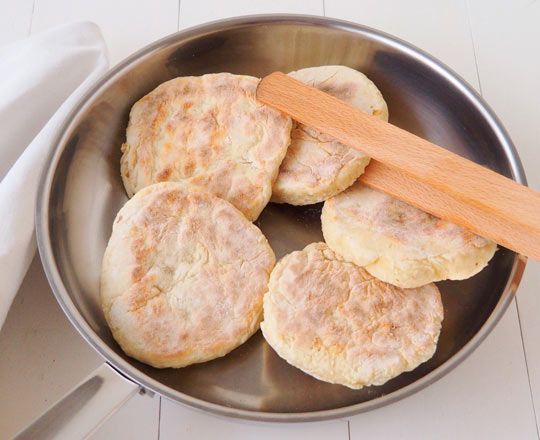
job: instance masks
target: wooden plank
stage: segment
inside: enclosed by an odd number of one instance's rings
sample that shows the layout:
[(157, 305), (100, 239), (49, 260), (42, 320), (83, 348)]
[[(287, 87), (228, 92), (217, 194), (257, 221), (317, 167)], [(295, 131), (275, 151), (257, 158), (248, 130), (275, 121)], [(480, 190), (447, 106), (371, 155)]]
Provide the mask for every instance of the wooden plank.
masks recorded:
[(90, 440), (105, 440), (118, 439), (141, 440), (159, 440), (159, 412), (160, 398), (158, 395), (142, 394), (137, 394), (125, 404), (109, 419), (90, 436)]
[(298, 440), (302, 439), (317, 440), (324, 440), (329, 439), (344, 440), (348, 439), (348, 426), (347, 421), (339, 420), (317, 423), (299, 423), (295, 424), (279, 423), (266, 423), (248, 422), (236, 419), (212, 416), (175, 403), (164, 398), (162, 400), (161, 417), (160, 440), (189, 439), (245, 440), (249, 439), (266, 440)]
[(359, 23), (390, 33), (411, 43), (428, 52), (456, 71), (462, 76), (474, 87), (478, 89), (478, 81), (467, 15), (467, 7), (466, 0), (409, 0), (405, 1), (393, 0), (326, 0), (325, 5), (326, 16), (339, 18)]
[(201, 2), (197, 0), (182, 0), (180, 3), (179, 28), (181, 29), (197, 25), (206, 22), (231, 17), (244, 15), (278, 13), (304, 14), (317, 15), (323, 15), (323, 0), (308, 1), (302, 0), (240, 0), (212, 1), (202, 7)]
[(32, 25), (32, 33), (70, 22), (81, 20), (90, 20), (99, 25), (109, 49), (109, 59), (111, 67), (138, 49), (177, 30), (178, 0), (139, 0), (135, 2), (128, 0), (97, 0), (85, 2), (79, 1), (51, 0), (36, 0)]
[[(523, 163), (529, 184), (533, 189), (540, 190), (540, 158), (539, 147), (540, 131), (538, 103), (540, 98), (540, 2), (531, 0), (470, 0), (471, 22), (483, 95), (502, 121), (514, 142)], [(529, 260), (517, 297), (518, 304), (531, 388), (536, 410), (537, 420), (540, 420), (540, 345), (537, 338), (540, 333), (540, 300), (539, 296), (540, 276), (540, 264)]]
[(34, 0), (23, 0), (13, 1), (5, 0), (0, 3), (1, 12), (0, 17), (0, 46), (16, 40), (22, 39), (28, 36), (30, 32), (30, 27), (34, 2)]
[(2, 411), (2, 431), (0, 438), (11, 438), (53, 404), (101, 364), (103, 360), (82, 338), (68, 320), (60, 308), (50, 288), (42, 267), (40, 257), (36, 255), (12, 305), (0, 333), (0, 407)]

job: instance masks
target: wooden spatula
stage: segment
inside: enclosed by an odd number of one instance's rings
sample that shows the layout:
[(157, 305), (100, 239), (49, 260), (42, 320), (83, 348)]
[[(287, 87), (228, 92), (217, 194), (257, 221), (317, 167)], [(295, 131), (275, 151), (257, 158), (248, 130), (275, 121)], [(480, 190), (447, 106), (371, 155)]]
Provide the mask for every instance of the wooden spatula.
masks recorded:
[(371, 116), (327, 94), (279, 72), (275, 72), (261, 80), (257, 90), (257, 99), (306, 125), (310, 126), (371, 157), (372, 161), (359, 180), (366, 185), (387, 193), (434, 215), (448, 220), (526, 256), (540, 260), (540, 194), (516, 182), (442, 148), (393, 125)]

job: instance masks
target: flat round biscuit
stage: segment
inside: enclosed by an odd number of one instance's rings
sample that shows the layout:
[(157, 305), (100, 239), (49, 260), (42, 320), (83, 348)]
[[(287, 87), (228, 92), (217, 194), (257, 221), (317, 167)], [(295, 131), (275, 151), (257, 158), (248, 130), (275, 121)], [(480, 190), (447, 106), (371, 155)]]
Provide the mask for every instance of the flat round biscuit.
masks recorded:
[(269, 201), (272, 187), (290, 141), (291, 119), (256, 101), (255, 94), (259, 80), (253, 77), (222, 73), (205, 75), (198, 77), (181, 77), (165, 82), (132, 106), (121, 161), (121, 174), (127, 192), (130, 197), (139, 190), (153, 183), (165, 181), (185, 181), (197, 185), (230, 202), (250, 220), (255, 220)]
[(244, 342), (258, 329), (262, 313), (263, 295), (267, 292), (269, 275), (275, 263), (273, 252), (262, 232), (229, 203), (186, 183), (169, 182), (152, 185), (138, 192), (118, 213), (103, 260), (101, 278), (101, 297), (103, 310), (114, 337), (126, 354), (155, 367), (181, 367), (223, 356)]
[[(278, 177), (273, 187), (272, 202), (302, 205), (318, 203), (346, 189), (362, 174), (370, 159), (356, 150), (350, 148), (312, 128), (296, 122), (291, 135), (291, 143), (280, 168)], [(388, 111), (386, 103), (374, 83), (363, 74), (353, 69), (343, 66), (322, 66), (303, 69), (289, 73), (292, 77), (329, 94), (368, 113), (386, 121), (388, 120)]]
[(323, 207), (321, 219), (324, 238), (328, 245), (347, 260), (364, 267), (369, 273), (386, 282), (405, 288), (417, 287), (432, 282), (447, 279), (456, 280), (470, 278), (485, 267), (496, 251), (496, 244), (452, 223), (436, 217), (385, 194), (356, 183), (341, 194), (327, 200)]
[(281, 259), (271, 274), (268, 293), (264, 296), (264, 320), (260, 325), (265, 338), (281, 357), (292, 365), (321, 380), (357, 389), (369, 385), (380, 385), (405, 371), (409, 371), (431, 358), (435, 352), (443, 317), (443, 309), (440, 294), (436, 286), (431, 284), (415, 289), (402, 289), (383, 282), (373, 277), (362, 268), (344, 260), (324, 243), (314, 243)]

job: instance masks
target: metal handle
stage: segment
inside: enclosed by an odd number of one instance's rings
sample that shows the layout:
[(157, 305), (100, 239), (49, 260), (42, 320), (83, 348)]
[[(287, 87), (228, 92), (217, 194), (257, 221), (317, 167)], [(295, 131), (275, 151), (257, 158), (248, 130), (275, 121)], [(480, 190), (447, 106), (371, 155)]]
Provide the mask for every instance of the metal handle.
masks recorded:
[(86, 438), (127, 401), (142, 388), (135, 383), (125, 378), (105, 362), (89, 376), (64, 396), (52, 407), (35, 420), (14, 438), (19, 439), (42, 439), (69, 440)]

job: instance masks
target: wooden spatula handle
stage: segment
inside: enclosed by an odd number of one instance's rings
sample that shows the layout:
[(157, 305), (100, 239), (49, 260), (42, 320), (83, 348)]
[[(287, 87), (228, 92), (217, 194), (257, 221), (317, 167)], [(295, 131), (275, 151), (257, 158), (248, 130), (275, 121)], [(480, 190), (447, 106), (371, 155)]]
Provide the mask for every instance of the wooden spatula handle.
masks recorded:
[[(409, 204), (439, 217), (460, 225), (479, 235), (489, 238), (501, 245), (525, 255), (520, 249), (527, 249), (531, 242), (538, 241), (538, 233), (532, 232), (518, 224), (513, 224), (474, 206), (457, 200), (447, 194), (418, 181), (396, 169), (375, 160), (372, 160), (366, 170), (358, 180), (365, 185), (388, 194)], [(531, 254), (531, 258), (536, 258)]]
[(504, 246), (540, 261), (540, 194), (520, 184), (397, 127), (373, 117), (327, 94), (279, 72), (266, 76), (260, 83), (257, 92), (257, 98), (262, 102), (289, 115), (301, 123), (313, 127), (347, 145), (375, 159), (374, 164), (369, 166), (362, 181), (433, 214), (465, 227)]

